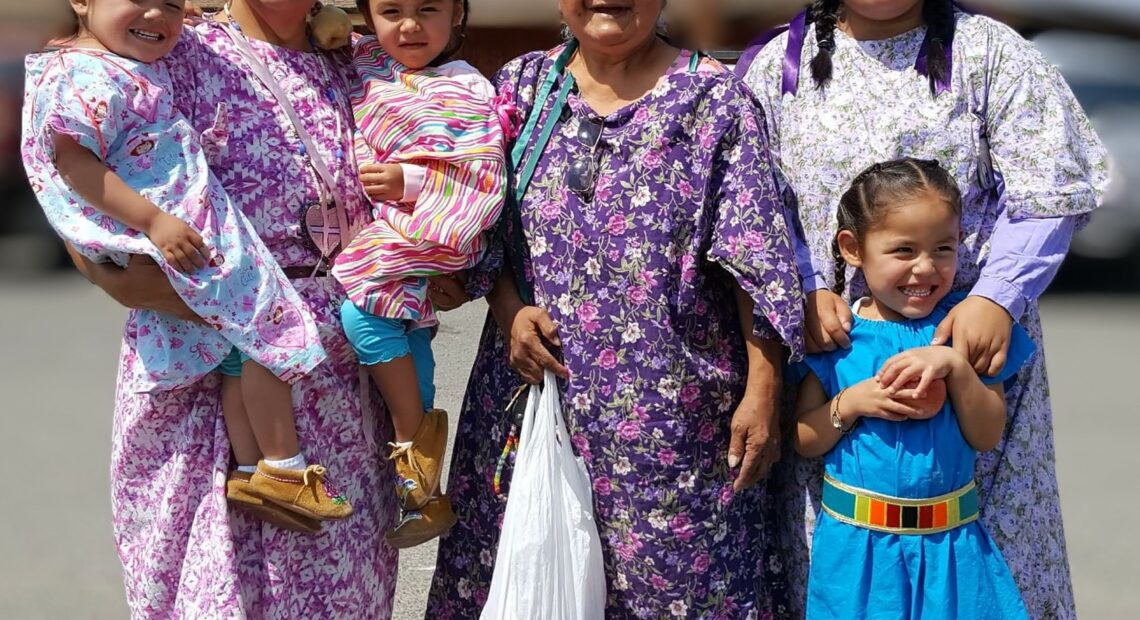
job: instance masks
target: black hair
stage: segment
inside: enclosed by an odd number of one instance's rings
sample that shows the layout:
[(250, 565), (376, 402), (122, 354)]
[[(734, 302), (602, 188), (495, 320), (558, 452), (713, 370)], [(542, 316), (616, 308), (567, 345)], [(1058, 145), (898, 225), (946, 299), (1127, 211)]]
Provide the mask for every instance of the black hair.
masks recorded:
[[(462, 0), (463, 14), (461, 23), (455, 27), (450, 41), (448, 45), (439, 56), (431, 61), (430, 66), (437, 66), (452, 59), (461, 49), (465, 40), (468, 21), (470, 14), (470, 0)], [(369, 8), (370, 0), (356, 0), (357, 9), (362, 15), (369, 16)], [(453, 0), (457, 3), (461, 0)]]
[(466, 32), (470, 11), (470, 4), (469, 0), (462, 0), (463, 14), (460, 24), (454, 28), (453, 34), (447, 48), (431, 63), (433, 66), (441, 64), (451, 59), (459, 52), (463, 45), (466, 36)]
[[(952, 0), (923, 0), (922, 15), (928, 29), (929, 43), (926, 53), (927, 73), (932, 96), (936, 93), (937, 83), (945, 79), (949, 69), (945, 55), (946, 47), (953, 38), (955, 26)], [(814, 0), (808, 10), (808, 22), (814, 24), (818, 51), (811, 61), (811, 73), (817, 88), (824, 88), (833, 76), (832, 54), (835, 50), (834, 32), (837, 25), (842, 0)]]
[(833, 258), (835, 262), (835, 283), (832, 290), (842, 296), (846, 285), (846, 263), (841, 254), (838, 238), (840, 231), (851, 231), (860, 242), (866, 233), (880, 223), (887, 209), (900, 198), (913, 196), (925, 191), (931, 191), (942, 197), (956, 216), (961, 214), (961, 195), (956, 182), (937, 161), (912, 158), (908, 157), (875, 164), (861, 172), (841, 198), (837, 212), (838, 227), (832, 245)]

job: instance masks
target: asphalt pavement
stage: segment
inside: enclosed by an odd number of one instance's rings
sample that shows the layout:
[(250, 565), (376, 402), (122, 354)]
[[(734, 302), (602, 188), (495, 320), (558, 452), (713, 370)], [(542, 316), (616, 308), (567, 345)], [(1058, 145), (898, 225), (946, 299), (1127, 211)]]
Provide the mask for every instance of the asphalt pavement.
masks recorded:
[[(124, 311), (91, 285), (68, 273), (34, 279), (0, 279), (0, 412), (7, 440), (0, 450), (3, 477), (0, 516), (0, 619), (116, 619), (128, 617), (112, 535), (108, 481), (115, 366)], [(1130, 523), (1140, 511), (1140, 496), (1134, 474), (1140, 464), (1135, 445), (1140, 439), (1140, 407), (1131, 385), (1136, 380), (1140, 347), (1140, 297), (1049, 297), (1042, 303), (1055, 416), (1058, 467), (1063, 509), (1079, 613), (1082, 618), (1114, 620), (1140, 618), (1140, 591), (1136, 587), (1140, 566), (1140, 531)], [(435, 346), (438, 368), (438, 404), (457, 415), (483, 319), (483, 304), (474, 304), (445, 315)], [(435, 559), (434, 543), (402, 553), (395, 619), (421, 619)]]

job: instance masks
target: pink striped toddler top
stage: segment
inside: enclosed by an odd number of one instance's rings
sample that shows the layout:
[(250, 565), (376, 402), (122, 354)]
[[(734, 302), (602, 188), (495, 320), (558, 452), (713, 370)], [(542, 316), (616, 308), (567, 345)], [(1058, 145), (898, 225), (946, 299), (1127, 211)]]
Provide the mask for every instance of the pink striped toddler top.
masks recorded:
[(384, 52), (373, 35), (358, 40), (353, 59), (362, 82), (352, 99), (357, 129), (356, 149), (359, 163), (398, 163), (404, 167), (406, 190), (403, 202), (376, 202), (375, 221), (358, 234), (337, 258), (332, 272), (345, 288), (350, 299), (364, 311), (383, 317), (416, 321), (421, 327), (437, 323), (427, 292), (427, 277), (469, 269), (481, 259), (486, 243), (484, 234), (498, 219), (506, 196), (505, 129), (492, 85), (467, 63), (454, 62), (421, 70), (407, 69)]

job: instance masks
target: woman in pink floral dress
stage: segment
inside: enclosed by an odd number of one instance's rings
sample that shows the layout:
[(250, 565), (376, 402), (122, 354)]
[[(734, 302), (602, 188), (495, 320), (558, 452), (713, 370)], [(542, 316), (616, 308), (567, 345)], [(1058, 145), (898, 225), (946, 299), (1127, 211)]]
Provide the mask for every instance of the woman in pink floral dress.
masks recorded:
[[(387, 484), (393, 475), (380, 451), (391, 435), (377, 394), (363, 395), (356, 362), (338, 321), (344, 292), (333, 279), (313, 270), (321, 257), (301, 229), (303, 210), (319, 200), (319, 180), (282, 107), (255, 74), (253, 62), (227, 29), (235, 29), (290, 100), (327, 164), (351, 219), (369, 212), (355, 173), (352, 149), (352, 113), (347, 99), (353, 78), (349, 54), (313, 51), (304, 23), (313, 0), (233, 0), (230, 5), (231, 23), (223, 15), (187, 27), (178, 46), (166, 61), (175, 85), (175, 103), (203, 137), (211, 168), (236, 206), (243, 211), (287, 275), (315, 320), (329, 359), (293, 387), (297, 433), (307, 455), (338, 474), (333, 482), (352, 501), (356, 515), (346, 522), (328, 523), (316, 537), (287, 531), (227, 509), (224, 480), (230, 468), (230, 453), (220, 402), (220, 376), (212, 375), (184, 389), (151, 394), (135, 393), (122, 383), (137, 365), (135, 312), (130, 315), (124, 335), (115, 413), (112, 465), (112, 498), (116, 539), (123, 566), (128, 603), (135, 618), (390, 618), (396, 575), (397, 553), (383, 544), (382, 533), (394, 524), (397, 509)], [(83, 262), (80, 268), (117, 300), (132, 308), (158, 310), (193, 319), (157, 267), (136, 260), (126, 269)]]

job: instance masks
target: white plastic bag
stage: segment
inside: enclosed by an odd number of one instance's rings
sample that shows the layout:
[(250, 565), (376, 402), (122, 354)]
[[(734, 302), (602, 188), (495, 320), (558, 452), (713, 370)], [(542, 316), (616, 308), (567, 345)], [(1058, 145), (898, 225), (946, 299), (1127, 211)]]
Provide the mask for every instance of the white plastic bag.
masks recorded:
[(481, 620), (601, 620), (604, 615), (606, 587), (600, 539), (593, 513), (591, 481), (583, 463), (574, 453), (562, 416), (556, 377), (548, 371), (542, 388), (532, 386), (528, 397), (489, 595), (481, 616)]

